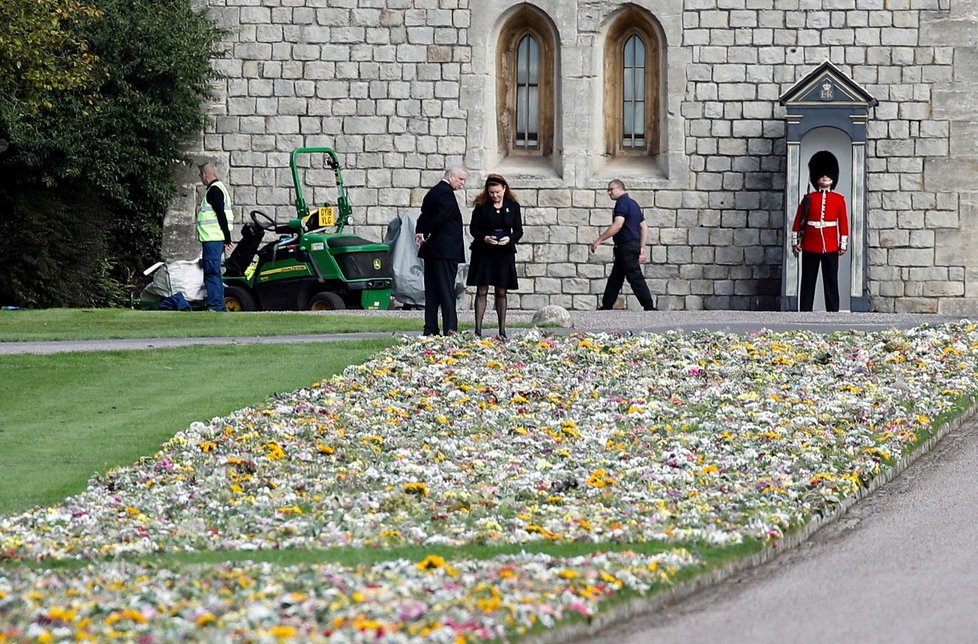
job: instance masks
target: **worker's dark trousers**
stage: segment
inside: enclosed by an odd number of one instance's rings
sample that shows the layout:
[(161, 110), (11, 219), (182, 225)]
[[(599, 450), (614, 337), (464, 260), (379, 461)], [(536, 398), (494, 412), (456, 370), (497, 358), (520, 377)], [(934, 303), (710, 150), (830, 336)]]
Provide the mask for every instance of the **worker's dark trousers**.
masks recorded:
[(447, 335), (456, 332), (458, 324), (456, 306), (456, 298), (454, 292), (458, 263), (447, 259), (424, 258), (425, 307), (423, 335), (439, 335), (438, 316), (439, 307), (441, 309), (443, 325), (443, 332)]
[(639, 241), (629, 241), (615, 244), (613, 251), (614, 261), (602, 299), (602, 309), (612, 309), (626, 278), (635, 295), (645, 310), (651, 310), (655, 308), (653, 300), (642, 271), (639, 256), (641, 248)]
[(835, 312), (839, 310), (840, 300), (838, 282), (838, 273), (839, 257), (838, 253), (817, 253), (803, 252), (801, 259), (802, 276), (800, 289), (800, 311), (813, 311), (815, 291), (819, 269), (821, 267), (823, 290), (826, 311)]
[(211, 311), (225, 311), (224, 291), (221, 273), (221, 262), (225, 246), (223, 241), (202, 242), (202, 250), (204, 283), (207, 293), (207, 309)]

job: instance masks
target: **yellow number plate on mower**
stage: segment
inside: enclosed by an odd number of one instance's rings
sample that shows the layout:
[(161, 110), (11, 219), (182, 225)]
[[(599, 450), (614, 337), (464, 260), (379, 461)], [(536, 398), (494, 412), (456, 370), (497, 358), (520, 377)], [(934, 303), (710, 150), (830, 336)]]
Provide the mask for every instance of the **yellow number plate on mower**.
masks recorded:
[(335, 214), (334, 207), (330, 206), (323, 206), (318, 209), (318, 227), (334, 226), (335, 222)]

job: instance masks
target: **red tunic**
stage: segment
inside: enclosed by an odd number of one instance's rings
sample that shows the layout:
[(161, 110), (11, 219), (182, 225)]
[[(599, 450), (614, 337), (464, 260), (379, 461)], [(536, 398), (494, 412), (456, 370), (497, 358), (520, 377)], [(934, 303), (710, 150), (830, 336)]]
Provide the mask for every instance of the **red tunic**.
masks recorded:
[[(837, 253), (840, 249), (847, 250), (849, 230), (845, 199), (841, 194), (829, 191), (823, 192), (817, 191), (808, 194), (808, 203), (807, 224), (801, 241), (802, 251), (809, 253)], [(792, 228), (792, 246), (797, 245), (797, 240), (802, 220), (804, 199), (798, 207)]]

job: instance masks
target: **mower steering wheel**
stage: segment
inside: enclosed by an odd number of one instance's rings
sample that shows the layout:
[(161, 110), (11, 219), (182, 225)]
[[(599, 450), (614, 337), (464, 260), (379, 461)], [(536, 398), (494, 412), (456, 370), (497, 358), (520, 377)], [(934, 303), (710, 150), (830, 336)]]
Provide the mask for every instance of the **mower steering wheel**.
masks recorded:
[(250, 214), (252, 220), (256, 226), (265, 231), (275, 231), (277, 227), (276, 223), (273, 219), (263, 212), (254, 209)]

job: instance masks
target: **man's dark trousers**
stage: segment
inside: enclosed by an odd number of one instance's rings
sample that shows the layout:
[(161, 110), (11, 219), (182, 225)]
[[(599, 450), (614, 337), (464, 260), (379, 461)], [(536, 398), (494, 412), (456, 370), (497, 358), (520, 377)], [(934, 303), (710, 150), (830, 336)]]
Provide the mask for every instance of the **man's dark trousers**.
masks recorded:
[(423, 335), (438, 335), (439, 331), (438, 322), (438, 312), (440, 307), (442, 314), (443, 330), (446, 335), (457, 332), (458, 323), (456, 305), (456, 299), (454, 290), (458, 266), (458, 262), (450, 260), (437, 258), (424, 258), (425, 310)]
[(654, 308), (654, 302), (643, 275), (639, 259), (640, 251), (640, 242), (636, 240), (616, 243), (613, 250), (613, 266), (602, 299), (602, 308), (611, 310), (626, 278), (642, 307), (648, 311)]
[(221, 274), (221, 262), (226, 244), (222, 241), (208, 241), (202, 243), (203, 277), (207, 294), (206, 303), (207, 309), (211, 311), (226, 311), (224, 295), (224, 289)]

